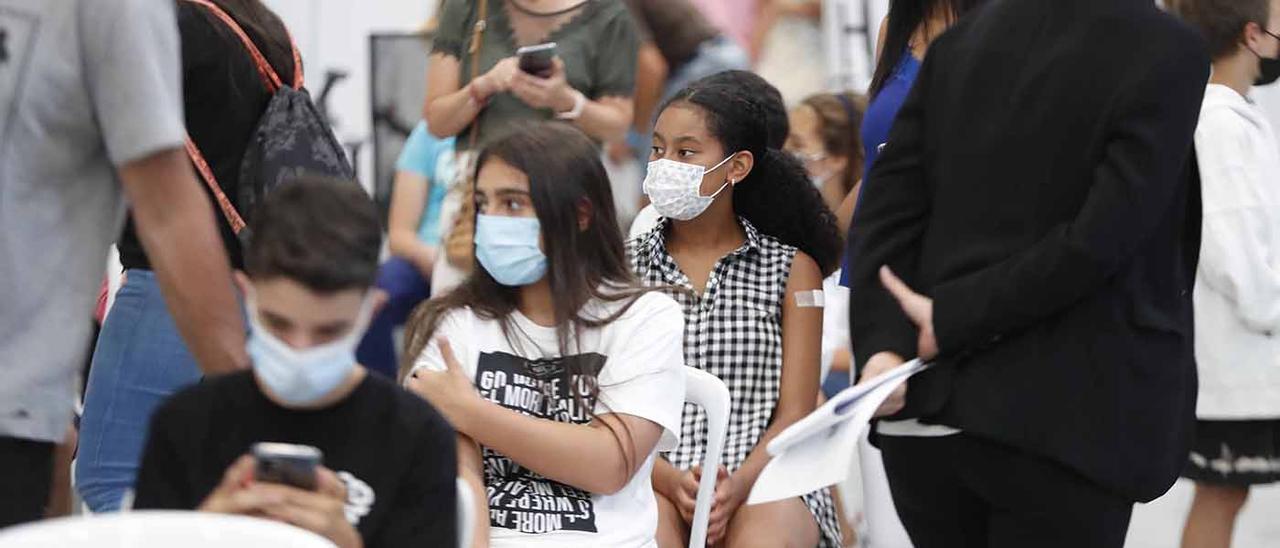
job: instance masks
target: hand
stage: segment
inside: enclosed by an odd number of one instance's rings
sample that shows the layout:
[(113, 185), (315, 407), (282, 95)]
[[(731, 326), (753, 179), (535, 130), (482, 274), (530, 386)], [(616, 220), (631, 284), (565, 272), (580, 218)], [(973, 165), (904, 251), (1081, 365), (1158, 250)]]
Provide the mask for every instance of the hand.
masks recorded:
[(413, 371), (404, 383), (407, 389), (430, 402), (459, 432), (467, 434), (466, 419), (474, 414), (470, 410), (483, 402), (455, 357), (447, 340), (440, 338), (436, 340), (446, 367), (446, 371), (432, 371), (420, 368)]
[(915, 292), (897, 277), (888, 266), (882, 266), (879, 273), (881, 281), (886, 288), (898, 301), (901, 307), (908, 317), (918, 327), (918, 358), (927, 361), (936, 357), (939, 352), (934, 330), (933, 317), (933, 300)]
[(486, 102), (495, 95), (510, 91), (513, 77), (520, 72), (517, 58), (513, 56), (501, 60), (492, 67), (488, 72), (471, 82), (473, 96), (482, 102)]
[(694, 469), (682, 471), (677, 470), (675, 478), (670, 483), (664, 493), (675, 505), (681, 516), (686, 523), (691, 523), (696, 505), (696, 499), (699, 483), (698, 475), (695, 471), (698, 467)]
[[(860, 384), (885, 373), (903, 364), (906, 360), (891, 352), (880, 352), (868, 359), (858, 383)], [(881, 405), (877, 410), (874, 416), (881, 417), (895, 414), (905, 408), (905, 399), (909, 381), (901, 384)]]
[(537, 109), (549, 109), (556, 113), (563, 113), (573, 109), (576, 99), (576, 91), (568, 84), (565, 74), (563, 61), (557, 57), (553, 61), (553, 65), (550, 72), (545, 78), (533, 75), (517, 70), (511, 81), (510, 92), (527, 105)]
[(363, 546), (362, 539), (345, 516), (346, 488), (342, 481), (331, 471), (322, 467), (317, 468), (317, 487), (315, 491), (309, 491), (286, 485), (253, 481), (256, 460), (246, 454), (228, 468), (221, 482), (199, 507), (200, 511), (263, 517), (290, 524), (319, 534), (342, 548), (358, 548)]
[(717, 472), (716, 484), (707, 531), (707, 545), (716, 545), (725, 537), (730, 519), (745, 500), (746, 490), (739, 488), (736, 479), (730, 475), (725, 467), (721, 465)]

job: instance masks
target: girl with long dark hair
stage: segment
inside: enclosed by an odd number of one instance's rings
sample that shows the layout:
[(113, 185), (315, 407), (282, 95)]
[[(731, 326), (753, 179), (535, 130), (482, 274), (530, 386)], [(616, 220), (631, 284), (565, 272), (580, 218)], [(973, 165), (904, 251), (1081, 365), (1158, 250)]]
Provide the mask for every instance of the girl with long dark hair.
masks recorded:
[[(869, 101), (861, 126), (861, 135), (864, 152), (863, 177), (869, 172), (889, 134), (898, 112), (913, 84), (930, 44), (965, 14), (983, 4), (987, 0), (891, 0), (888, 14), (881, 24), (877, 46), (877, 61), (868, 93)], [(859, 191), (849, 195), (837, 212), (843, 226), (846, 230), (855, 209)]]
[[(197, 364), (178, 333), (130, 216), (118, 245), (125, 273), (123, 284), (103, 324), (87, 382), (76, 470), (76, 488), (91, 510), (98, 512), (117, 510), (126, 491), (132, 488), (152, 411), (161, 401), (202, 376)], [(234, 207), (238, 207), (241, 164), (250, 139), (271, 98), (244, 43), (211, 9), (192, 2), (178, 1), (177, 13), (182, 46), (184, 109), (188, 134), (205, 158), (221, 189)], [(278, 75), (295, 75), (295, 57), (288, 32), (279, 18), (259, 0), (211, 0), (243, 29)], [(219, 215), (218, 222), (225, 251), (233, 269), (243, 269), (241, 246), (230, 224)]]
[[(705, 447), (705, 419), (700, 410), (688, 409), (682, 424), (680, 446), (656, 463), (653, 479), (663, 517), (659, 537), (660, 546), (683, 546), (700, 474), (716, 474), (719, 479), (708, 532), (708, 544), (788, 546), (840, 546), (841, 533), (829, 491), (823, 490), (795, 499), (748, 507), (742, 504), (769, 458), (764, 446), (776, 434), (814, 409), (818, 391), (822, 314), (818, 298), (824, 276), (837, 268), (841, 241), (834, 218), (798, 160), (780, 150), (782, 138), (771, 144), (770, 112), (783, 109), (773, 94), (750, 93), (730, 79), (713, 77), (694, 82), (664, 105), (657, 120), (645, 190), (662, 219), (652, 231), (628, 244), (635, 270), (649, 285), (669, 287), (685, 311), (685, 363), (714, 374), (726, 383), (733, 397), (722, 470), (701, 470), (696, 466)], [(759, 79), (745, 73), (734, 76)]]
[(649, 478), (657, 450), (675, 446), (683, 400), (682, 313), (672, 299), (640, 285), (628, 266), (608, 180), (594, 144), (583, 134), (562, 124), (539, 123), (498, 138), (479, 152), (476, 178), (476, 267), (464, 285), (421, 306), (409, 323), (406, 387), (430, 401), (458, 429), (460, 471), (480, 496), (476, 509), (485, 517), (476, 538), (489, 538), (491, 546), (652, 546), (659, 514)]

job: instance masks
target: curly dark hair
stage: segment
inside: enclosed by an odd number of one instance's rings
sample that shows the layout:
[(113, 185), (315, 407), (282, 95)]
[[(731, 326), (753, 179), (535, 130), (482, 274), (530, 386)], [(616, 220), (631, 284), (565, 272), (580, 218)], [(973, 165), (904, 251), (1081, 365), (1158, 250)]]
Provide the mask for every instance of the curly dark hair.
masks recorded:
[[(834, 216), (813, 184), (799, 160), (781, 150), (786, 134), (785, 128), (778, 139), (776, 112), (781, 112), (785, 124), (785, 109), (776, 90), (759, 76), (745, 71), (731, 71), (702, 79), (681, 90), (665, 103), (659, 113), (676, 104), (693, 106), (704, 114), (710, 134), (719, 140), (725, 151), (750, 151), (756, 160), (750, 174), (734, 186), (734, 208), (736, 214), (748, 220), (761, 232), (799, 249), (813, 258), (826, 276), (838, 269), (843, 244)], [(773, 93), (760, 93), (767, 88)]]

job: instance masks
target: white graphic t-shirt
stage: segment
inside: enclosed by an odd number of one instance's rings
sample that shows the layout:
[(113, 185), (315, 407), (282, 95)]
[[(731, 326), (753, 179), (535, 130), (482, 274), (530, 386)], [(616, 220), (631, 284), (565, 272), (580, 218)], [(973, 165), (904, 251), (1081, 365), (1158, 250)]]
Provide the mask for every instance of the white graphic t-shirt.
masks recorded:
[[(509, 343), (498, 321), (482, 319), (466, 308), (445, 316), (434, 338), (444, 338), (484, 399), (523, 414), (559, 422), (587, 424), (592, 414), (624, 414), (648, 419), (664, 428), (661, 440), (629, 483), (620, 491), (611, 495), (594, 494), (544, 477), (491, 448), (482, 448), (493, 547), (644, 547), (655, 546), (657, 508), (650, 478), (655, 453), (676, 447), (684, 401), (683, 314), (677, 303), (665, 295), (653, 293), (642, 295), (628, 311), (607, 326), (583, 332), (568, 355), (561, 355), (555, 329), (538, 326), (517, 311)], [(434, 340), (415, 365), (440, 370), (444, 364)], [(583, 402), (576, 401), (569, 386), (589, 387), (593, 377), (599, 388), (598, 398)], [(618, 310), (622, 303), (594, 303), (587, 305), (587, 317), (603, 318)]]

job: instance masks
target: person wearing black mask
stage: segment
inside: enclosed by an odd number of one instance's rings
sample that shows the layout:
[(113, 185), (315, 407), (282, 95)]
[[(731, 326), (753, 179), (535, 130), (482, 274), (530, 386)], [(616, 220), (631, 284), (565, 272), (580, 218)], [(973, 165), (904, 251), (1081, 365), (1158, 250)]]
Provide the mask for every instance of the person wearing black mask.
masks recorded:
[(1195, 417), (1196, 381), (1191, 293), (1200, 243), (1200, 203), (1192, 143), (1209, 69), (1203, 38), (1147, 0), (1015, 0), (985, 3), (934, 41), (880, 155), (866, 179), (852, 231), (851, 339), (863, 378), (875, 377), (916, 356), (936, 363), (880, 410), (895, 421), (878, 424), (876, 434), (898, 512), (915, 547), (1121, 547), (1135, 501), (1150, 501), (1168, 491), (1185, 465)]
[(1280, 0), (1183, 0), (1178, 7), (1181, 16), (1205, 35), (1213, 61), (1213, 75), (1208, 85), (1195, 138), (1204, 206), (1201, 254), (1195, 289), (1195, 341), (1200, 384), (1196, 436), (1183, 476), (1196, 482), (1195, 495), (1183, 534), (1183, 548), (1225, 548), (1230, 546), (1235, 520), (1254, 485), (1280, 482), (1280, 340), (1272, 336), (1280, 330), (1280, 268), (1273, 258), (1280, 255), (1280, 187), (1275, 184), (1280, 165), (1275, 134), (1264, 111), (1249, 99), (1252, 85), (1274, 83), (1280, 63)]

